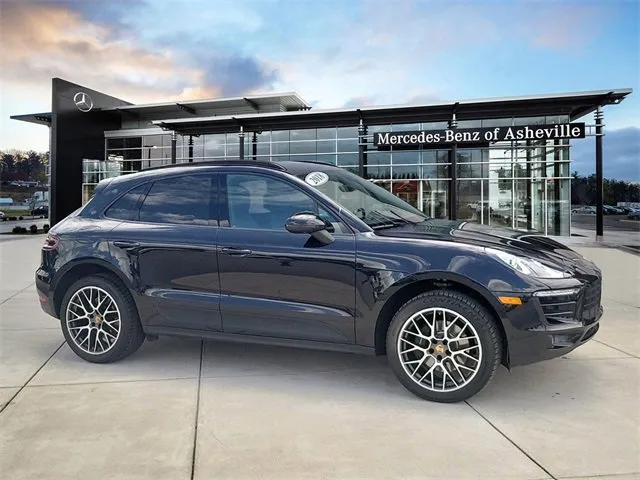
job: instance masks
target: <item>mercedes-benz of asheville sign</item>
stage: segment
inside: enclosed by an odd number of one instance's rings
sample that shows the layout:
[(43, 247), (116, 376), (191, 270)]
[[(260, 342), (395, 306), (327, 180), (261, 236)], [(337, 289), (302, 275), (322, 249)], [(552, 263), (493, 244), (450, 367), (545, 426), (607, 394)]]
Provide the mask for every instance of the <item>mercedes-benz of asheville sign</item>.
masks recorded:
[(414, 131), (406, 132), (375, 132), (374, 137), (374, 145), (378, 147), (405, 146), (425, 146), (457, 143), (466, 144), (483, 144), (501, 141), (573, 139), (585, 138), (585, 123), (572, 123), (570, 124), (536, 125), (530, 126), (512, 126), (477, 128)]

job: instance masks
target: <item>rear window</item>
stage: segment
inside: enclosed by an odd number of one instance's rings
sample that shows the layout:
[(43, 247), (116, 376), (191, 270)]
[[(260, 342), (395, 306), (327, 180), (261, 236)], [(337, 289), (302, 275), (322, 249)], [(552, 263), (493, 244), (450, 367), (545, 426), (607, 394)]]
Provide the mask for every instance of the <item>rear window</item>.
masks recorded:
[(155, 181), (144, 200), (140, 209), (139, 218), (140, 222), (174, 224), (209, 225), (216, 217), (214, 210), (215, 205), (212, 204), (213, 188), (213, 176), (206, 174), (196, 174)]
[(122, 196), (114, 203), (109, 207), (105, 213), (106, 217), (119, 220), (124, 220), (133, 221), (138, 220), (139, 208), (141, 197), (146, 193), (149, 188), (149, 184), (139, 186), (129, 191)]

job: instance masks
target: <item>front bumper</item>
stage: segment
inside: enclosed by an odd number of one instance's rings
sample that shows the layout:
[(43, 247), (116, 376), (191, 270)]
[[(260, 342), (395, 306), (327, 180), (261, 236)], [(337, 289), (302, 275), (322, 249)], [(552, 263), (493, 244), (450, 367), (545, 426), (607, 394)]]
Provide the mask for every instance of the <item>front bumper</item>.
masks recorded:
[(541, 295), (530, 295), (522, 305), (511, 309), (507, 314), (506, 330), (508, 343), (508, 367), (524, 365), (559, 357), (568, 353), (592, 339), (599, 329), (603, 310), (601, 303), (601, 279), (599, 278), (578, 288), (550, 290)]

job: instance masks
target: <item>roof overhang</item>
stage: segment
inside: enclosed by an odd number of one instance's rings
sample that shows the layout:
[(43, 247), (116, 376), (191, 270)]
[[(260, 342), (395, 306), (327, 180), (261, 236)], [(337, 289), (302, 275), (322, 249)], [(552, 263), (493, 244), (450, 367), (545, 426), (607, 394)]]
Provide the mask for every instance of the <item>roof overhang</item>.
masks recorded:
[(121, 106), (103, 110), (138, 117), (153, 117), (158, 118), (163, 116), (174, 117), (195, 117), (205, 111), (246, 109), (257, 112), (267, 109), (272, 111), (276, 109), (283, 111), (300, 110), (306, 110), (311, 107), (295, 92), (284, 93), (213, 99), (146, 104)]
[(53, 116), (52, 112), (44, 112), (42, 113), (28, 114), (20, 115), (16, 115), (10, 116), (10, 119), (48, 126), (51, 126), (52, 116)]
[(309, 110), (282, 112), (203, 117), (155, 119), (152, 123), (165, 129), (187, 134), (221, 133), (242, 127), (246, 130), (286, 129), (312, 127), (335, 126), (352, 126), (358, 124), (360, 120), (367, 124), (437, 122), (450, 120), (454, 110), (458, 121), (512, 117), (531, 117), (547, 115), (568, 115), (571, 121), (578, 119), (594, 111), (600, 106), (620, 103), (628, 95), (633, 92), (631, 88), (560, 94), (494, 98), (414, 105), (377, 106), (345, 109)]

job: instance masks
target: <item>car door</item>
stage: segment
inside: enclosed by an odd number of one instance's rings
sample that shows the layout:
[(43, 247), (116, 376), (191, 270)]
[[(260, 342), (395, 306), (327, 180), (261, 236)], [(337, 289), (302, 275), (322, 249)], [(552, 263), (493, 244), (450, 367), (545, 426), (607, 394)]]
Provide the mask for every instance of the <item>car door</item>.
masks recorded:
[[(230, 333), (340, 343), (354, 343), (355, 275), (355, 236), (349, 228), (294, 182), (276, 173), (228, 171), (220, 176), (220, 227), (218, 235), (218, 250), (223, 330)], [(290, 233), (285, 228), (286, 219), (294, 213), (311, 210), (319, 213), (330, 222), (334, 230), (332, 243), (324, 244), (307, 234)]]
[[(111, 232), (109, 241), (111, 252), (118, 257), (124, 271), (130, 272), (143, 311), (147, 313), (146, 323), (152, 326), (171, 328), (222, 331), (222, 326), (219, 305), (219, 288), (218, 265), (216, 250), (217, 224), (217, 185), (212, 174), (189, 174), (159, 179), (151, 183), (139, 187), (126, 195), (104, 214), (109, 217), (124, 220)], [(127, 214), (132, 208), (126, 205), (126, 201), (135, 203), (132, 216)]]

